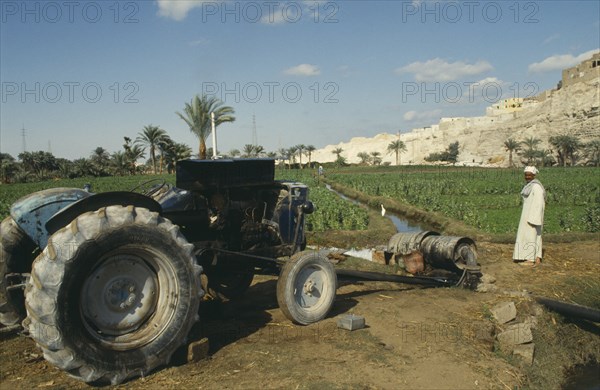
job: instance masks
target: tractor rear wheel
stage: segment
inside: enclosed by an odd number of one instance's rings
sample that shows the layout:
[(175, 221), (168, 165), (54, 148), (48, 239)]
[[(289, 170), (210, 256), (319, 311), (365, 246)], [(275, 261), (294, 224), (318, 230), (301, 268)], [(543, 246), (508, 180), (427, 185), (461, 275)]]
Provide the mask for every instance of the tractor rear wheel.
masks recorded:
[(198, 307), (202, 292), (199, 282), (200, 266), (196, 264), (193, 248), (171, 222), (144, 208), (111, 206), (80, 215), (68, 225), (51, 236), (47, 246), (34, 262), (30, 280), (26, 290), (26, 304), (28, 316), (24, 323), (47, 360), (77, 378), (86, 382), (117, 384), (132, 377), (144, 375), (157, 367), (168, 363), (176, 349), (186, 342), (186, 338), (192, 326), (198, 319)]
[(277, 298), (280, 308), (286, 317), (296, 323), (306, 325), (319, 321), (327, 315), (331, 308), (336, 297), (337, 278), (335, 270), (331, 262), (324, 256), (315, 251), (308, 251), (295, 254), (283, 265), (277, 284)]
[(29, 273), (31, 269), (31, 265), (35, 257), (34, 252), (37, 246), (16, 223), (11, 217), (7, 217), (1, 222), (0, 229), (1, 233), (0, 242), (0, 324), (7, 326), (17, 325), (24, 319), (26, 314), (25, 310), (23, 289), (18, 287), (13, 287), (9, 279), (9, 275), (13, 273)]

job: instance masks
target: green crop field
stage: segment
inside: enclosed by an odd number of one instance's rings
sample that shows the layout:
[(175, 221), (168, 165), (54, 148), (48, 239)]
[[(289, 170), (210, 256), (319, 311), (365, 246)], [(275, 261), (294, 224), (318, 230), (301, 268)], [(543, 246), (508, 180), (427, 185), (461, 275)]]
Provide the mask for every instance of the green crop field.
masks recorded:
[(301, 182), (309, 186), (310, 190), (309, 196), (315, 207), (315, 212), (307, 217), (307, 230), (312, 231), (341, 230), (366, 230), (368, 223), (368, 214), (365, 209), (350, 202), (344, 200), (337, 195), (326, 188), (324, 183), (320, 182), (315, 178), (314, 171), (309, 169), (299, 170), (282, 170), (278, 169), (276, 173), (277, 179), (291, 180)]
[[(410, 204), (426, 210), (438, 212), (489, 233), (512, 233), (516, 231), (521, 209), (521, 201), (520, 192), (524, 183), (522, 170), (446, 167), (358, 167), (331, 170), (327, 175), (328, 179), (369, 195), (386, 197)], [(547, 190), (547, 200), (544, 231), (548, 233), (575, 232), (594, 232), (600, 230), (600, 168), (543, 168), (538, 177)]]
[[(407, 203), (429, 211), (436, 211), (489, 233), (515, 233), (521, 209), (520, 191), (524, 183), (521, 170), (444, 167), (346, 167), (326, 170), (327, 179), (370, 195), (386, 197)], [(544, 168), (538, 177), (547, 189), (547, 205), (544, 231), (548, 233), (575, 232), (596, 232), (600, 230), (600, 168)], [(303, 182), (310, 187), (310, 197), (317, 209), (307, 219), (307, 230), (312, 231), (343, 230), (364, 230), (368, 224), (367, 212), (362, 208), (341, 198), (327, 189), (323, 182), (317, 181), (314, 170), (284, 170), (277, 168), (276, 173), (277, 178)], [(85, 183), (91, 183), (94, 192), (129, 190), (151, 179), (163, 179), (169, 183), (175, 183), (174, 175), (145, 175), (139, 176), (66, 179), (35, 183), (0, 185), (0, 215), (2, 219), (9, 214), (9, 207), (17, 199), (34, 191), (58, 187), (73, 187), (82, 188)]]
[[(307, 230), (312, 231), (341, 230), (362, 230), (366, 229), (368, 222), (367, 212), (363, 208), (345, 201), (326, 189), (323, 184), (319, 185), (308, 172), (296, 171), (283, 171), (277, 170), (277, 178), (302, 182), (310, 186), (310, 198), (316, 206), (315, 212), (307, 217)], [(35, 183), (13, 184), (0, 184), (0, 215), (2, 219), (9, 215), (9, 210), (12, 203), (21, 197), (39, 190), (61, 187), (82, 188), (87, 183), (92, 184), (92, 192), (121, 191), (128, 191), (145, 182), (155, 179), (164, 180), (171, 185), (175, 183), (175, 175), (140, 175), (136, 176), (91, 178), (63, 179)]]

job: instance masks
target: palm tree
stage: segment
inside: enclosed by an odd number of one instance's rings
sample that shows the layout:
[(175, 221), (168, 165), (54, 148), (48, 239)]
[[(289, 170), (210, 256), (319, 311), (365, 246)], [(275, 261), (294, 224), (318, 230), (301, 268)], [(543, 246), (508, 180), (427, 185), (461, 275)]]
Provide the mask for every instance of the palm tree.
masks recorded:
[(109, 157), (107, 150), (102, 147), (96, 147), (92, 153), (91, 158), (94, 163), (97, 163), (101, 165), (106, 163), (108, 161)]
[(296, 150), (297, 154), (298, 152), (300, 168), (301, 169), (303, 168), (302, 161), (302, 156), (306, 147), (305, 145), (301, 144), (295, 146)]
[(112, 154), (110, 162), (112, 172), (114, 175), (123, 176), (129, 172), (130, 163), (128, 160), (125, 152), (117, 151)]
[(149, 147), (150, 156), (152, 163), (153, 169), (153, 173), (156, 174), (157, 173), (156, 160), (156, 148), (158, 148), (162, 139), (166, 136), (166, 132), (158, 126), (148, 125), (144, 127), (142, 132), (138, 133), (139, 136), (136, 138), (135, 143), (140, 144), (145, 147)]
[(2, 183), (8, 183), (12, 181), (19, 167), (14, 158), (10, 154), (4, 153), (0, 153), (0, 178)]
[(549, 138), (550, 143), (557, 148), (558, 160), (559, 165), (566, 166), (567, 159), (571, 159), (571, 165), (574, 166), (576, 162), (577, 158), (576, 152), (583, 146), (581, 142), (578, 137), (570, 135), (559, 135), (557, 136), (553, 136)]
[(336, 156), (335, 164), (338, 166), (342, 166), (346, 165), (346, 158), (342, 156), (341, 155), (341, 154), (344, 150), (342, 148), (338, 147), (331, 152), (334, 154), (336, 154), (337, 158)]
[(525, 164), (529, 165), (533, 163), (539, 156), (539, 150), (535, 149), (526, 149), (521, 151), (520, 155), (524, 158), (525, 158)]
[(211, 114), (214, 114), (215, 128), (221, 124), (227, 122), (234, 122), (235, 118), (233, 115), (235, 111), (231, 106), (223, 106), (223, 102), (215, 97), (203, 96), (196, 95), (190, 103), (186, 103), (184, 109), (185, 116), (177, 111), (176, 113), (180, 118), (186, 122), (190, 129), (199, 139), (199, 159), (206, 159), (206, 140), (212, 131), (211, 120)]
[(94, 169), (93, 165), (89, 159), (84, 158), (80, 158), (73, 161), (73, 168), (76, 177), (80, 177), (92, 175)]
[(381, 153), (377, 151), (370, 152), (372, 164), (375, 165), (380, 165), (382, 160), (381, 155)]
[(600, 139), (595, 139), (585, 144), (585, 154), (588, 159), (588, 163), (590, 163), (597, 167), (600, 166)]
[(243, 153), (242, 157), (249, 158), (256, 158), (261, 156), (264, 152), (264, 147), (260, 145), (246, 144), (243, 149)]
[(57, 165), (58, 165), (57, 169), (59, 174), (61, 178), (70, 178), (68, 179), (74, 178), (75, 175), (74, 175), (72, 167), (73, 167), (73, 162), (67, 159), (61, 158), (57, 158)]
[(288, 164), (290, 170), (291, 169), (291, 165), (296, 163), (296, 158), (297, 146), (293, 146), (287, 149)]
[(168, 173), (170, 174), (174, 172), (177, 162), (181, 160), (189, 159), (192, 154), (192, 149), (188, 146), (182, 143), (178, 143), (174, 142), (170, 148), (166, 150), (165, 159), (165, 163)]
[(57, 169), (58, 168), (57, 164), (56, 159), (51, 153), (42, 151), (33, 152), (29, 152), (25, 151), (17, 156), (19, 160), (21, 160), (22, 164), (26, 171), (32, 173), (39, 179), (45, 178), (47, 174)]
[(245, 144), (242, 151), (243, 152), (242, 157), (246, 158), (253, 157), (254, 155), (254, 145), (252, 144)]
[(235, 157), (233, 158), (240, 156), (241, 154), (240, 150), (236, 149), (231, 149), (233, 150), (230, 150), (228, 154), (230, 155), (228, 156)]
[(527, 138), (522, 142), (527, 148), (528, 149), (537, 149), (537, 145), (541, 143), (541, 140), (532, 136)]
[(521, 155), (527, 159), (527, 164), (531, 164), (535, 159), (538, 155), (539, 150), (538, 152), (537, 145), (542, 142), (539, 138), (530, 137), (525, 139), (525, 140), (521, 143), (527, 147), (527, 149), (522, 151)]
[(102, 147), (95, 148), (90, 157), (90, 160), (92, 164), (93, 171), (91, 172), (93, 176), (106, 176), (108, 173), (107, 169), (109, 162), (110, 157), (106, 149)]
[(336, 154), (337, 159), (341, 159), (340, 158), (341, 153), (344, 151), (342, 148), (339, 147), (335, 149), (331, 152), (334, 154)]
[(404, 142), (400, 140), (397, 140), (390, 143), (387, 148), (388, 154), (395, 153), (396, 163), (397, 167), (399, 164), (399, 157), (401, 153), (406, 151), (407, 150), (406, 146)]
[(285, 160), (289, 159), (289, 156), (288, 149), (284, 148), (279, 148), (277, 152), (279, 156), (279, 158), (283, 167), (284, 169), (285, 167)]
[(312, 168), (312, 151), (313, 153), (316, 149), (315, 146), (311, 145), (306, 145), (308, 146), (305, 146), (306, 153), (308, 157), (309, 161), (308, 164), (309, 168)]
[(159, 149), (160, 155), (159, 166), (159, 170), (160, 174), (162, 174), (164, 165), (165, 155), (168, 149), (172, 148), (174, 144), (174, 142), (167, 133), (161, 139), (158, 144), (157, 147)]
[(504, 141), (504, 144), (505, 150), (509, 152), (509, 165), (512, 169), (513, 165), (513, 152), (517, 152), (520, 148), (521, 142), (517, 141), (512, 138), (508, 138), (508, 139)]
[(260, 157), (264, 155), (265, 154), (265, 150), (263, 146), (259, 145), (254, 145), (254, 149), (255, 157)]
[(536, 163), (539, 163), (542, 167), (551, 166), (555, 163), (555, 160), (552, 154), (552, 150), (548, 149), (544, 149), (540, 150), (536, 150)]
[(135, 175), (136, 171), (136, 163), (138, 159), (145, 157), (145, 148), (144, 148), (137, 144), (132, 144), (130, 137), (124, 137), (125, 142), (123, 146), (125, 153), (125, 157), (126, 157), (130, 167), (130, 173)]
[(366, 152), (359, 152), (357, 155), (357, 156), (360, 160), (360, 164), (364, 164), (367, 165), (369, 164), (371, 160), (371, 156)]

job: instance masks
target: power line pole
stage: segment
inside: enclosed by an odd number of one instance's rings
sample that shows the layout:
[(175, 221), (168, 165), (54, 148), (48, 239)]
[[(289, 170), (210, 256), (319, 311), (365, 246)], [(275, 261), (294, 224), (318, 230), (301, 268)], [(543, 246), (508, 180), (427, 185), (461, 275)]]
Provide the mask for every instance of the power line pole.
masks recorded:
[(22, 145), (23, 153), (27, 152), (26, 151), (26, 129), (24, 127), (24, 123), (21, 130), (22, 141)]
[(252, 139), (252, 143), (255, 147), (257, 144), (257, 136), (256, 123), (255, 116), (253, 113), (253, 126)]

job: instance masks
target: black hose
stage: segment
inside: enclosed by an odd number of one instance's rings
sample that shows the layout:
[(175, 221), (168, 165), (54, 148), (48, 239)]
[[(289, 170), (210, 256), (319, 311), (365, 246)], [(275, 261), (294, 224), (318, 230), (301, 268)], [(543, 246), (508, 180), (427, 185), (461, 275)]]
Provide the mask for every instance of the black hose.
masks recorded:
[(568, 317), (575, 317), (598, 323), (600, 323), (600, 310), (576, 304), (573, 304), (544, 297), (535, 297), (536, 301), (550, 309)]
[(456, 285), (458, 279), (449, 278), (416, 276), (412, 277), (373, 272), (342, 269), (336, 269), (336, 275), (348, 277), (355, 279), (378, 281), (384, 281), (427, 286), (433, 287), (452, 286)]

